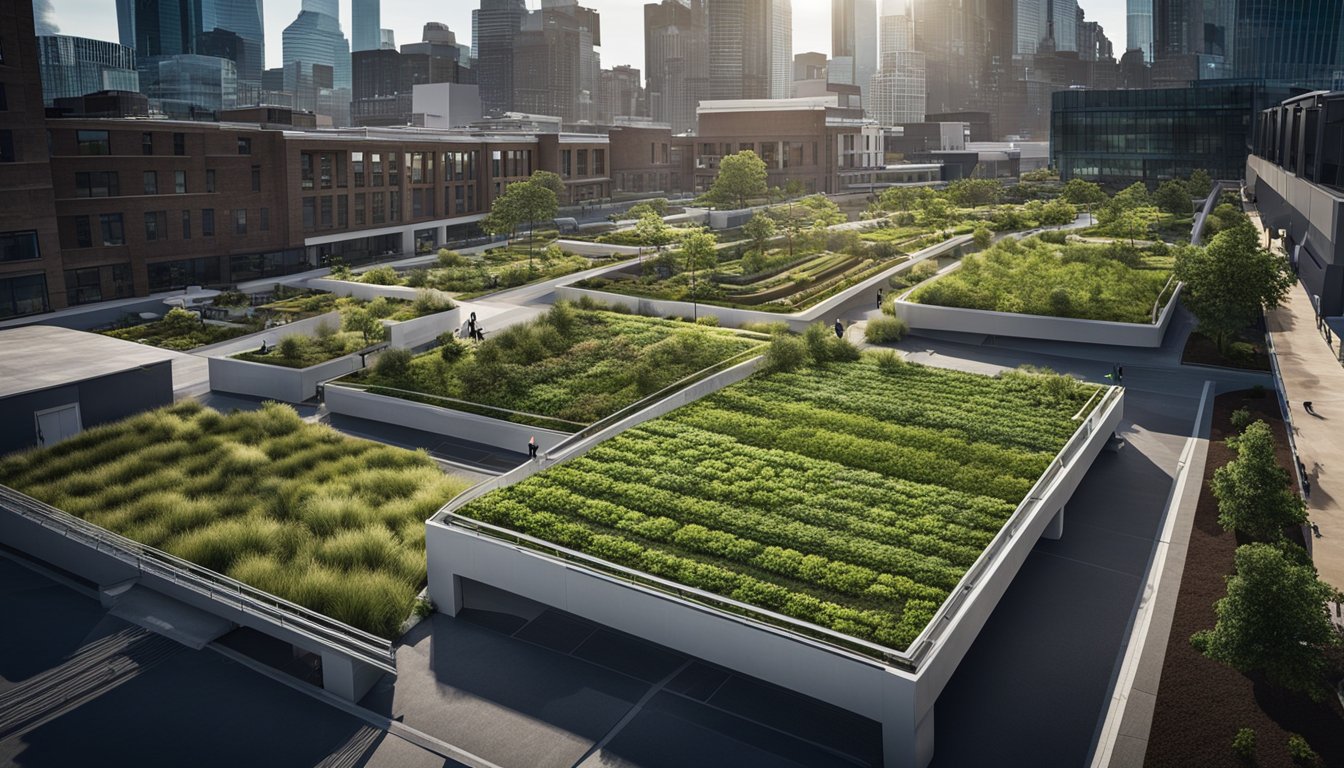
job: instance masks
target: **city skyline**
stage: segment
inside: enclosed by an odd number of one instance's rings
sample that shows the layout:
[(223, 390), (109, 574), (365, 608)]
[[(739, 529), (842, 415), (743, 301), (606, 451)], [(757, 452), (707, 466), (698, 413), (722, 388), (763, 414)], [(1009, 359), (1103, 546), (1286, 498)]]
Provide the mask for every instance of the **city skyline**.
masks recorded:
[[(624, 64), (644, 69), (643, 9), (646, 0), (581, 0), (581, 4), (601, 13), (603, 26), (609, 29), (630, 29), (632, 34), (606, 36), (600, 51), (604, 69)], [(434, 21), (445, 23), (466, 43), (471, 39), (471, 11), (480, 6), (473, 0), (467, 0), (439, 10), (426, 10), (423, 6), (404, 0), (384, 0), (381, 4), (381, 27), (394, 30), (399, 41), (419, 41), (424, 23)], [(115, 4), (100, 0), (50, 0), (50, 20), (58, 27), (61, 34), (116, 41), (116, 36), (106, 30), (117, 28)], [(831, 0), (793, 0), (793, 53), (814, 51), (831, 55)], [(298, 15), (302, 0), (269, 0), (265, 3), (266, 67), (281, 66), (281, 33)], [(1126, 37), (1126, 12), (1124, 4), (1110, 0), (1078, 0), (1089, 20), (1101, 23), (1107, 34), (1115, 43), (1117, 59), (1124, 49)], [(351, 0), (341, 0), (339, 21), (347, 39), (352, 33)], [(539, 0), (528, 0), (528, 8), (534, 10), (540, 6)]]

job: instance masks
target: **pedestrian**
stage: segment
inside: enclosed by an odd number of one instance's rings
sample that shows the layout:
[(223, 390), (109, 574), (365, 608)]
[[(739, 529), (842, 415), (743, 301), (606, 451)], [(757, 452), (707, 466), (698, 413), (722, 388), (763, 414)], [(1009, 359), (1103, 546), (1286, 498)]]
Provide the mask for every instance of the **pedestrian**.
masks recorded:
[(1303, 477), (1303, 497), (1304, 501), (1309, 501), (1311, 490), (1311, 482), (1309, 477)]
[(883, 293), (881, 288), (877, 288), (876, 303), (878, 309), (882, 309), (883, 297)]
[(1123, 366), (1118, 365), (1116, 369), (1117, 373), (1117, 383), (1123, 383), (1124, 371)]
[(1304, 401), (1303, 405), (1306, 412), (1312, 415), (1316, 415), (1316, 414), (1313, 408), (1312, 401)]
[(469, 338), (475, 339), (477, 322), (476, 315), (473, 311), (470, 315), (467, 325), (468, 333)]
[(535, 436), (534, 435), (530, 437), (528, 446), (529, 458), (531, 460), (536, 460), (538, 453), (538, 447), (535, 440)]
[(1321, 538), (1322, 536), (1318, 524), (1313, 522), (1310, 527), (1313, 533), (1316, 538)]
[(260, 355), (266, 355), (268, 352), (268, 348), (266, 340), (263, 340), (259, 352)]
[(843, 339), (844, 331), (844, 326), (842, 320), (838, 318), (835, 323), (834, 328), (835, 333), (838, 338)]

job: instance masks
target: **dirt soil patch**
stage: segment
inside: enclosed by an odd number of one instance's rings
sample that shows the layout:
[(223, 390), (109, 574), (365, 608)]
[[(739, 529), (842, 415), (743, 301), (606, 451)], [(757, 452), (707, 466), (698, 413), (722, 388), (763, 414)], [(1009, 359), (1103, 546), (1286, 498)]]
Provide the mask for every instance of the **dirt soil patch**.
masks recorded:
[[(1206, 468), (1162, 672), (1145, 763), (1146, 767), (1245, 766), (1232, 751), (1232, 739), (1240, 728), (1249, 727), (1257, 733), (1256, 765), (1268, 768), (1295, 766), (1286, 749), (1290, 733), (1303, 735), (1326, 766), (1344, 766), (1344, 709), (1333, 694), (1319, 704), (1300, 694), (1289, 693), (1265, 683), (1258, 675), (1247, 675), (1200, 655), (1188, 640), (1196, 631), (1212, 628), (1216, 620), (1213, 604), (1226, 594), (1226, 577), (1232, 573), (1237, 538), (1218, 526), (1216, 500), (1208, 487), (1214, 471), (1236, 457), (1224, 441), (1231, 432), (1231, 412), (1243, 406), (1270, 425), (1276, 436), (1279, 463), (1287, 470), (1293, 465), (1277, 401), (1273, 396), (1251, 397), (1249, 390), (1221, 395), (1215, 402)], [(1334, 681), (1344, 674), (1344, 654), (1334, 653)]]
[(1231, 350), (1226, 355), (1219, 351), (1213, 340), (1196, 330), (1190, 334), (1183, 352), (1182, 363), (1261, 371), (1269, 371), (1271, 367), (1264, 334), (1257, 329), (1248, 328), (1242, 331), (1233, 342)]

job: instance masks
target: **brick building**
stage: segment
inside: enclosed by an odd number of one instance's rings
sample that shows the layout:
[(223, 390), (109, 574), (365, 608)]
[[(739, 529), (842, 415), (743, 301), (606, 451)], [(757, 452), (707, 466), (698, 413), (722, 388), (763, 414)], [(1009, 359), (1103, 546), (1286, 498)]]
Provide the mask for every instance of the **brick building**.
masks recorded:
[(690, 137), (674, 136), (670, 126), (612, 126), (608, 132), (611, 158), (611, 191), (613, 196), (635, 197), (652, 193), (667, 195), (690, 190), (694, 177), (693, 155), (694, 139)]

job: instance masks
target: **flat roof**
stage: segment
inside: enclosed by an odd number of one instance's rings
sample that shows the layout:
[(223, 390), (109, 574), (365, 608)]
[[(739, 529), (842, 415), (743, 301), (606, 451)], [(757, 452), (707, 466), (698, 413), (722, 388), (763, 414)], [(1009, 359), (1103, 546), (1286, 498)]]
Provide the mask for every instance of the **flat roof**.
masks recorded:
[(0, 398), (63, 386), (174, 359), (173, 352), (133, 342), (116, 339), (98, 334), (53, 326), (33, 325), (0, 331)]

